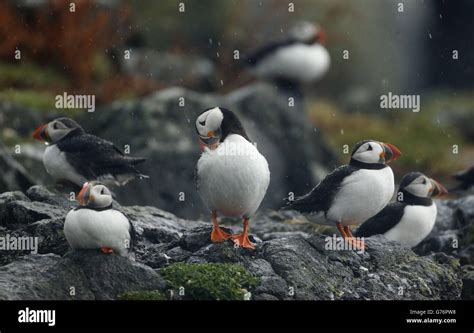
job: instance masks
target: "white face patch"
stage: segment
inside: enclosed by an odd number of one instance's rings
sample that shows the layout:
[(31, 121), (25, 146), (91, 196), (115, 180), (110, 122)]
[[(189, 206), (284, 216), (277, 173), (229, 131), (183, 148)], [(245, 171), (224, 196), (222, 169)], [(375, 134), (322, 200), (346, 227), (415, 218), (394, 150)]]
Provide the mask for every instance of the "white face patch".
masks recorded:
[(370, 141), (363, 144), (353, 153), (352, 158), (358, 161), (365, 163), (382, 163), (386, 162), (381, 157), (384, 150), (380, 142)]
[(195, 125), (199, 135), (202, 137), (209, 137), (211, 132), (215, 133), (216, 132), (220, 132), (221, 125), (223, 120), (223, 114), (221, 110), (217, 107), (204, 112), (197, 117)]
[(90, 191), (90, 194), (88, 206), (99, 208), (107, 207), (108, 206), (112, 204), (112, 196), (109, 190), (106, 186), (102, 185), (93, 185)]
[(427, 177), (423, 175), (424, 176), (420, 176), (411, 182), (411, 183), (404, 187), (404, 190), (416, 196), (421, 197), (430, 197), (432, 192), (433, 186), (431, 180)]
[(319, 31), (319, 28), (313, 24), (305, 21), (306, 22), (301, 22), (295, 25), (290, 31), (290, 35), (297, 40), (304, 42), (310, 41), (311, 40), (315, 38)]
[(55, 120), (48, 123), (47, 128), (48, 135), (51, 140), (51, 143), (55, 143), (62, 139), (63, 138), (73, 130), (76, 128), (70, 128), (65, 125), (62, 122)]

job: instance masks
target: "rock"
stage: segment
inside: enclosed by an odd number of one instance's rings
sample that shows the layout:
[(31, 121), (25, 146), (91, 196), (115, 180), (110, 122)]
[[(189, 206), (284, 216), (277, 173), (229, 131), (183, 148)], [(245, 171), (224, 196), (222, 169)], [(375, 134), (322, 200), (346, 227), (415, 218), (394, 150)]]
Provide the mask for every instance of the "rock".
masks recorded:
[(116, 299), (119, 295), (131, 290), (162, 290), (166, 287), (163, 279), (151, 268), (120, 256), (103, 254), (98, 251), (77, 251), (66, 255), (61, 258), (56, 255), (30, 255), (14, 263), (0, 267), (0, 299), (7, 300), (17, 299), (66, 300), (70, 299), (83, 300), (105, 300)]
[(23, 166), (15, 160), (7, 148), (0, 142), (0, 193), (6, 191), (21, 190), (25, 190), (34, 184), (34, 181), (29, 175)]
[(462, 278), (463, 284), (462, 295), (462, 299), (473, 300), (474, 300), (474, 265), (467, 265), (463, 267)]
[[(379, 236), (367, 239), (368, 249), (364, 252), (326, 250), (326, 236), (295, 213), (287, 212), (263, 211), (251, 221), (251, 238), (257, 245), (257, 251), (236, 248), (231, 241), (215, 244), (210, 241), (211, 223), (181, 219), (170, 213), (154, 207), (114, 205), (128, 216), (137, 231), (135, 260), (113, 255), (105, 255), (96, 250), (70, 252), (62, 231), (64, 218), (72, 202), (60, 199), (60, 192), (39, 186), (27, 189), (28, 196), (20, 192), (8, 192), (0, 195), (0, 216), (9, 216), (8, 223), (3, 220), (0, 235), (26, 235), (39, 238), (39, 254), (32, 254), (26, 251), (4, 251), (0, 257), (0, 299), (170, 299), (181, 298), (179, 289), (183, 283), (188, 292), (186, 298), (204, 298), (269, 300), (370, 299), (458, 299), (462, 293), (459, 263), (455, 258), (442, 253), (420, 257), (407, 247)], [(223, 219), (222, 224), (227, 231), (236, 233), (241, 230), (240, 220)], [(232, 288), (217, 281), (227, 275), (226, 269), (241, 273), (243, 280), (233, 275)], [(186, 280), (194, 274), (199, 274), (199, 282)], [(76, 297), (69, 295), (70, 287), (75, 287)], [(469, 286), (468, 276), (465, 286)]]
[(141, 171), (150, 176), (150, 179), (135, 181), (116, 191), (118, 201), (125, 205), (150, 205), (157, 206), (185, 218), (204, 216), (208, 219), (208, 212), (196, 190), (194, 179), (195, 165), (200, 156), (194, 124), (196, 117), (207, 108), (218, 105), (226, 107), (236, 112), (241, 119), (252, 141), (257, 143), (259, 149), (268, 160), (271, 173), (271, 183), (261, 207), (278, 208), (282, 206), (284, 198), (291, 192), (302, 194), (320, 180), (335, 163), (334, 156), (324, 141), (319, 130), (315, 130), (310, 124), (303, 110), (303, 105), (298, 100), (293, 108), (288, 105), (288, 97), (269, 84), (257, 83), (225, 96), (198, 93), (181, 88), (171, 88), (159, 91), (139, 101), (115, 103), (83, 117), (80, 122), (87, 131), (112, 141), (121, 149), (128, 145), (133, 156), (146, 156), (149, 161), (140, 166)]
[(169, 86), (176, 85), (183, 85), (189, 87), (193, 87), (199, 90), (208, 90), (217, 84), (215, 83), (216, 71), (214, 64), (209, 59), (196, 56), (181, 54), (175, 54), (163, 52), (159, 52), (151, 49), (133, 49), (131, 59), (124, 59), (124, 57), (120, 57), (121, 61), (121, 66), (125, 72), (133, 75), (142, 74), (143, 76), (152, 78)]
[(474, 258), (472, 255), (474, 252), (473, 248), (474, 234), (474, 195), (470, 195), (459, 199), (452, 200), (436, 201), (438, 213), (434, 228), (424, 241), (419, 244), (414, 250), (418, 253), (424, 255), (433, 252), (443, 252), (451, 254), (461, 259), (461, 264), (471, 263), (474, 262)]

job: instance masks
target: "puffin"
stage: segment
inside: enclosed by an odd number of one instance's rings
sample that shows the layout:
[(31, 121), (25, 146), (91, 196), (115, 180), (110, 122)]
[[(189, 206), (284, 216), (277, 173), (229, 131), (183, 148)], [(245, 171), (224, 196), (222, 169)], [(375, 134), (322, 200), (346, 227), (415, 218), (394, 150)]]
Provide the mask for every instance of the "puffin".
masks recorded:
[(459, 183), (455, 188), (451, 189), (454, 190), (467, 190), (471, 187), (474, 186), (474, 166), (471, 166), (471, 167), (465, 170), (459, 172), (453, 175), (453, 178), (460, 182)]
[[(342, 236), (354, 248), (362, 250), (366, 248), (364, 242), (353, 237), (350, 226), (358, 225), (375, 215), (385, 207), (392, 198), (395, 188), (393, 171), (387, 164), (400, 156), (401, 152), (395, 145), (374, 140), (365, 140), (357, 143), (353, 149), (349, 164), (338, 167), (328, 175), (308, 193), (291, 201), (287, 201), (287, 205), (282, 209), (298, 211), (307, 217), (309, 221), (326, 224), (335, 224)], [(321, 221), (321, 217), (326, 218)]]
[(69, 244), (73, 250), (84, 249), (100, 249), (103, 253), (127, 256), (132, 251), (135, 238), (135, 231), (133, 226), (125, 215), (112, 207), (113, 200), (110, 190), (103, 184), (96, 182), (86, 182), (76, 198), (80, 205), (70, 211), (65, 218), (64, 229), (65, 236)]
[(420, 172), (412, 172), (405, 175), (401, 180), (395, 202), (388, 204), (384, 209), (361, 225), (353, 234), (358, 237), (368, 237), (378, 234), (383, 234), (386, 238), (403, 243), (411, 247), (415, 247), (430, 233), (434, 226), (437, 214), (437, 210), (436, 205), (431, 198), (449, 193), (443, 185)]
[[(255, 245), (250, 240), (248, 236), (250, 219), (257, 210), (265, 195), (270, 181), (270, 173), (267, 161), (250, 140), (241, 122), (234, 112), (221, 107), (212, 107), (202, 112), (195, 121), (195, 127), (197, 132), (202, 153), (197, 163), (196, 170), (196, 178), (197, 190), (210, 211), (213, 228), (210, 238), (212, 242), (222, 242), (230, 238), (237, 246), (248, 249), (255, 249)], [(218, 214), (234, 217), (239, 217), (243, 219), (243, 232), (239, 234), (230, 234), (221, 229), (218, 223)]]
[(330, 66), (330, 57), (329, 53), (325, 47), (326, 35), (323, 29), (319, 26), (310, 22), (303, 21), (297, 24), (291, 29), (287, 38), (283, 40), (271, 43), (244, 58), (244, 62), (250, 69), (253, 74), (262, 79), (282, 83), (279, 85), (290, 87), (313, 82), (321, 79), (328, 70)]
[(44, 141), (47, 145), (42, 158), (45, 169), (56, 181), (67, 181), (74, 184), (80, 188), (85, 182), (95, 180), (100, 181), (110, 186), (122, 186), (136, 177), (148, 178), (148, 176), (141, 174), (136, 165), (145, 161), (145, 158), (126, 156), (112, 143), (96, 136), (86, 133), (78, 123), (69, 118), (61, 117), (37, 128), (33, 134), (33, 138)]

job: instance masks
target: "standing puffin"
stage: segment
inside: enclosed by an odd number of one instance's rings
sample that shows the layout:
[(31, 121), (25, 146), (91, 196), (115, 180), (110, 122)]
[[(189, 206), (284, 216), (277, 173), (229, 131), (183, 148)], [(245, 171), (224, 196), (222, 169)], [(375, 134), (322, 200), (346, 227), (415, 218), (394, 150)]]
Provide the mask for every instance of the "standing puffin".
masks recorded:
[(80, 249), (99, 249), (105, 253), (115, 253), (126, 257), (133, 247), (134, 234), (134, 228), (124, 214), (112, 208), (112, 195), (107, 187), (96, 182), (86, 182), (77, 197), (77, 201), (81, 204), (76, 208), (72, 209), (66, 216), (64, 227), (64, 233), (69, 244), (73, 250)]
[(125, 156), (121, 151), (110, 142), (85, 132), (81, 126), (71, 119), (67, 118), (58, 118), (37, 128), (33, 134), (34, 139), (43, 141), (48, 145), (43, 155), (43, 163), (46, 170), (56, 181), (65, 180), (75, 184), (80, 187), (86, 182), (92, 180), (98, 180), (110, 185), (123, 185), (135, 177), (149, 178), (139, 172), (135, 165), (145, 161), (145, 159)]
[(352, 153), (350, 163), (336, 169), (328, 175), (309, 193), (290, 202), (284, 209), (295, 210), (304, 214), (312, 222), (318, 217), (324, 216), (330, 224), (335, 223), (343, 238), (357, 248), (365, 248), (364, 243), (354, 239), (349, 226), (360, 224), (376, 214), (385, 207), (393, 196), (395, 186), (393, 172), (387, 164), (401, 155), (400, 150), (394, 145), (371, 140), (367, 140), (356, 143)]
[(399, 188), (396, 201), (387, 205), (384, 209), (361, 225), (354, 234), (359, 237), (367, 237), (378, 234), (384, 234), (386, 238), (404, 243), (411, 247), (418, 245), (431, 231), (435, 223), (437, 212), (436, 205), (430, 197), (442, 195), (448, 193), (447, 191), (441, 184), (419, 172), (412, 172), (405, 175), (402, 179)]
[(244, 59), (255, 75), (260, 78), (287, 84), (284, 86), (294, 86), (300, 83), (309, 83), (319, 80), (328, 70), (330, 66), (330, 56), (327, 50), (324, 46), (326, 37), (324, 30), (318, 26), (308, 22), (300, 22), (291, 30), (287, 39), (267, 45)]
[[(213, 227), (210, 239), (214, 242), (221, 242), (230, 238), (239, 246), (250, 249), (255, 249), (254, 244), (248, 239), (248, 226), (250, 217), (255, 213), (264, 197), (270, 181), (270, 174), (267, 162), (265, 158), (250, 141), (240, 121), (233, 112), (224, 108), (215, 107), (206, 110), (197, 117), (195, 125), (199, 138), (202, 154), (197, 164), (196, 177), (198, 191), (211, 212)], [(228, 234), (219, 227), (217, 219), (218, 212), (225, 216), (243, 217), (243, 233), (236, 235)]]

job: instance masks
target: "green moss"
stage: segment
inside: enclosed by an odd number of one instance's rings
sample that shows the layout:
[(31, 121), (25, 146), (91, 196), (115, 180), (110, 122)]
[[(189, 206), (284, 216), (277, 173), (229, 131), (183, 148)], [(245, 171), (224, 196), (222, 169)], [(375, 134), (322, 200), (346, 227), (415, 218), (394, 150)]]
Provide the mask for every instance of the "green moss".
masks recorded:
[(165, 268), (161, 269), (160, 273), (165, 279), (168, 285), (178, 292), (180, 288), (184, 288), (184, 299), (207, 300), (243, 300), (246, 292), (256, 287), (260, 282), (259, 278), (254, 276), (244, 269), (241, 265), (235, 264), (209, 263), (199, 264), (176, 263)]
[(47, 86), (64, 86), (67, 82), (64, 77), (52, 69), (29, 63), (22, 62), (13, 64), (0, 62), (0, 85), (6, 86), (27, 87), (34, 87), (39, 88)]
[(155, 290), (151, 291), (132, 291), (121, 294), (116, 298), (119, 300), (166, 300), (167, 298), (161, 291)]

